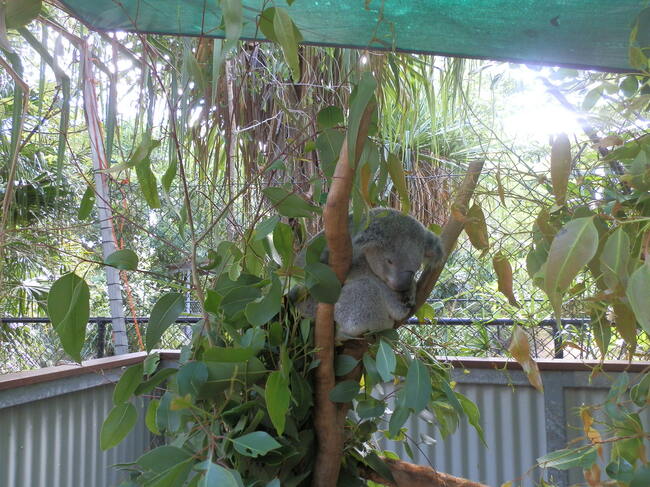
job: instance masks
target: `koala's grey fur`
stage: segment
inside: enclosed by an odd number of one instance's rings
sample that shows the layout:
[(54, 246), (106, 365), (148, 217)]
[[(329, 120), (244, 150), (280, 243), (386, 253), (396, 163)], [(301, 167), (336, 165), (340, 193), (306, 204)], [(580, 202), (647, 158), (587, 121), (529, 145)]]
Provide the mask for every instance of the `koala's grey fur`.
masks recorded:
[[(416, 275), (423, 264), (438, 264), (443, 254), (439, 238), (415, 219), (391, 208), (374, 208), (369, 213), (366, 227), (352, 237), (353, 256), (351, 266), (339, 298), (335, 305), (334, 318), (338, 326), (336, 337), (338, 341), (358, 337), (367, 332), (392, 328), (395, 322), (407, 318), (415, 300)], [(299, 308), (304, 315), (313, 316), (316, 307), (312, 299)], [(326, 248), (321, 259), (327, 263), (328, 253)]]

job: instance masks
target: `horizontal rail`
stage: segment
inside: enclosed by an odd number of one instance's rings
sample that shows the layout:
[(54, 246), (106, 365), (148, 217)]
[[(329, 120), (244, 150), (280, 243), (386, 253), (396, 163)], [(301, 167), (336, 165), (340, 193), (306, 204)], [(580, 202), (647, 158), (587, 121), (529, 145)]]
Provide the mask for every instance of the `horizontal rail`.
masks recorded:
[[(101, 373), (105, 371), (142, 362), (148, 355), (144, 352), (133, 353), (85, 361), (80, 364), (64, 365), (0, 375), (0, 390), (6, 390), (68, 377), (84, 375), (90, 373)], [(537, 363), (541, 371), (590, 371), (598, 367), (605, 372), (617, 372), (626, 371), (632, 373), (650, 370), (650, 362), (606, 361), (602, 362), (596, 361), (566, 360), (538, 359)], [(521, 366), (515, 361), (504, 358), (445, 357), (444, 357), (439, 357), (440, 362), (450, 364), (457, 368), (472, 369), (486, 369), (521, 370)], [(181, 352), (174, 350), (159, 350), (161, 360), (178, 360)]]
[[(469, 326), (479, 324), (486, 326), (510, 326), (516, 323), (525, 323), (529, 320), (516, 320), (504, 318), (492, 319), (462, 318), (455, 318), (441, 317), (431, 321), (423, 322), (412, 316), (406, 323), (414, 325), (423, 324), (433, 324), (447, 326)], [(49, 323), (50, 319), (45, 317), (29, 318), (31, 317), (0, 317), (0, 323)], [(579, 326), (584, 326), (590, 324), (590, 319), (586, 318), (563, 318), (561, 321), (562, 325)], [(195, 316), (185, 316), (176, 319), (176, 323), (196, 323), (203, 318)], [(556, 326), (556, 321), (552, 319), (546, 319), (544, 320), (536, 321), (536, 326), (552, 327)], [(93, 317), (88, 319), (88, 323), (112, 322), (110, 317)], [(149, 321), (149, 317), (124, 318), (131, 323), (135, 321), (145, 323)]]

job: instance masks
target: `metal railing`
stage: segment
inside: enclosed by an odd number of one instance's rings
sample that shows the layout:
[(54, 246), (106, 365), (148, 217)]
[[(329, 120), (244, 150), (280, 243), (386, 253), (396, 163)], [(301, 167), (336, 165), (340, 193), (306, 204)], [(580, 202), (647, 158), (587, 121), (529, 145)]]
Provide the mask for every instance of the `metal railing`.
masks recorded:
[[(509, 357), (507, 350), (515, 320), (504, 318), (488, 320), (479, 320), (467, 318), (439, 318), (430, 323), (421, 323), (413, 317), (402, 333), (403, 339), (425, 347), (438, 356), (499, 357)], [(0, 374), (44, 367), (69, 362), (50, 323), (49, 318), (15, 317), (0, 318)], [(559, 328), (554, 320), (543, 320), (532, 325), (523, 323), (522, 329), (528, 334), (532, 354), (535, 358), (552, 359), (600, 359), (601, 355), (595, 344), (588, 319), (563, 319)], [(82, 355), (83, 360), (113, 355), (111, 340), (111, 319), (107, 317), (94, 317), (89, 319)], [(196, 316), (184, 316), (176, 319), (176, 325), (169, 328), (162, 337), (160, 348), (177, 349), (189, 343), (191, 338), (191, 326), (201, 319)], [(126, 318), (131, 351), (140, 350), (135, 331), (135, 321), (144, 335), (149, 317)], [(624, 359), (629, 356), (625, 344), (614, 336), (605, 359)], [(639, 337), (641, 348), (646, 351), (650, 348), (645, 336)], [(409, 336), (409, 328), (418, 334)]]

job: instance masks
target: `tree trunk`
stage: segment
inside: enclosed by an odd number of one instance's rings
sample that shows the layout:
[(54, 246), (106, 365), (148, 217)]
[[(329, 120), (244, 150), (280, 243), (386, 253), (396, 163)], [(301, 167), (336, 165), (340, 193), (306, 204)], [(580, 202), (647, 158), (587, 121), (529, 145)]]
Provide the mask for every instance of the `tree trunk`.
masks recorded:
[[(94, 173), (96, 204), (98, 213), (104, 260), (117, 249), (113, 229), (113, 218), (108, 185), (108, 176), (100, 171), (109, 167), (106, 157), (104, 142), (99, 116), (97, 98), (94, 87), (95, 80), (93, 75), (92, 64), (88, 47), (84, 44), (82, 48), (83, 58), (83, 85), (84, 111), (87, 123)], [(126, 332), (125, 319), (119, 272), (116, 268), (105, 266), (107, 289), (112, 326), (112, 337), (114, 349), (116, 355), (128, 353), (128, 344)]]

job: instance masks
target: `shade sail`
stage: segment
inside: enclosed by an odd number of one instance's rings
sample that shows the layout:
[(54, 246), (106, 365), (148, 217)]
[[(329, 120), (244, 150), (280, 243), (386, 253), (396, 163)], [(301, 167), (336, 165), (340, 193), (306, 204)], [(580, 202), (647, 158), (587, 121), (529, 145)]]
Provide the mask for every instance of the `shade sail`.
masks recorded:
[[(589, 68), (617, 71), (631, 70), (628, 59), (629, 34), (635, 19), (645, 5), (644, 0), (296, 0), (290, 4), (276, 1), (277, 6), (285, 7), (301, 32), (306, 44), (405, 51)], [(130, 31), (179, 35), (223, 37), (224, 33), (219, 0), (59, 0), (92, 29), (104, 31)], [(242, 39), (265, 40), (257, 25), (260, 11), (270, 3), (261, 0), (244, 0), (244, 27)]]

